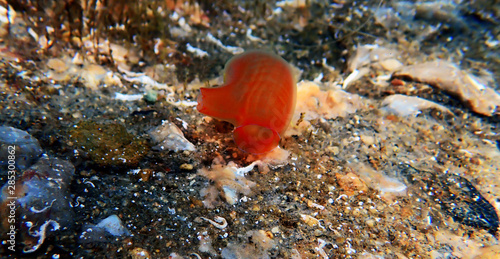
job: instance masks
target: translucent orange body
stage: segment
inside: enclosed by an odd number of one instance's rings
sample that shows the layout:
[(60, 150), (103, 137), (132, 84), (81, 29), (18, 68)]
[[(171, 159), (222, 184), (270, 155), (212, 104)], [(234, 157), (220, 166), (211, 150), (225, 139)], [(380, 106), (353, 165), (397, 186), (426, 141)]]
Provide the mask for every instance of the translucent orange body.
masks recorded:
[(290, 67), (287, 62), (275, 54), (259, 51), (249, 51), (234, 57), (228, 61), (225, 67), (225, 83), (221, 87), (213, 88), (202, 88), (197, 107), (198, 111), (209, 116), (232, 123), (236, 127), (233, 133), (235, 142), (242, 150), (252, 153), (266, 153), (279, 145), (280, 137), (289, 124), (295, 108), (296, 94), (296, 84)]

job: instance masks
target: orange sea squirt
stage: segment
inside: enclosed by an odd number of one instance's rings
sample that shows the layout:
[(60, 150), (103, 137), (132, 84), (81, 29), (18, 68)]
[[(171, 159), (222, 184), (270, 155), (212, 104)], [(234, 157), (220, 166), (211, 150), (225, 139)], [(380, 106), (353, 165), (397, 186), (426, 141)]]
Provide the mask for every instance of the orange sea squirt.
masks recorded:
[(296, 99), (296, 83), (290, 65), (282, 58), (274, 54), (262, 51), (249, 51), (234, 57), (227, 62), (224, 75), (225, 81), (224, 85), (214, 88), (201, 88), (201, 93), (198, 99), (198, 111), (209, 116), (232, 123), (235, 127), (233, 134), (234, 140), (240, 149), (255, 154), (268, 152), (278, 146), (281, 136), (288, 126), (294, 112)]

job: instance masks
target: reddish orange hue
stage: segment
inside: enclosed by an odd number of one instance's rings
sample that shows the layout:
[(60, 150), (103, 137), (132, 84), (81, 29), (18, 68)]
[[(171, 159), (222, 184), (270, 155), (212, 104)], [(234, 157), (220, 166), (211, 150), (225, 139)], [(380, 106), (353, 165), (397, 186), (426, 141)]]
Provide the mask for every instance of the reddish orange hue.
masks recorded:
[(396, 86), (404, 86), (405, 84), (405, 82), (401, 80), (396, 78), (397, 79), (393, 79), (391, 82), (391, 85)]
[(386, 119), (391, 121), (393, 122), (397, 122), (399, 120), (398, 117), (392, 114), (387, 116), (386, 115)]
[(252, 153), (265, 153), (275, 148), (279, 143), (281, 134), (285, 131), (289, 124), (295, 108), (296, 94), (296, 84), (290, 67), (287, 62), (275, 54), (259, 51), (249, 51), (234, 57), (228, 61), (225, 67), (225, 85), (215, 88), (202, 88), (197, 107), (198, 111), (209, 116), (232, 123), (236, 127), (233, 133), (235, 142), (242, 150)]

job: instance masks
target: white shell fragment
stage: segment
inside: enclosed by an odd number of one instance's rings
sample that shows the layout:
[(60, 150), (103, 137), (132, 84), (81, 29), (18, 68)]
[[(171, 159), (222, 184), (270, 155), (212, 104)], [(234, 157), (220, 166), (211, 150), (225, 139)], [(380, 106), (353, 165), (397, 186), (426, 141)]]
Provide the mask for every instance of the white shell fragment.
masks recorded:
[(310, 81), (302, 81), (297, 84), (297, 93), (296, 108), (294, 118), (298, 120), (299, 115), (304, 112), (305, 116), (304, 119), (311, 120), (322, 117), (326, 119), (332, 119), (341, 116), (345, 116), (348, 114), (356, 112), (356, 110), (364, 108), (364, 104), (362, 100), (358, 95), (349, 93), (339, 89), (330, 89), (326, 91), (320, 89), (320, 85)]
[(194, 56), (201, 58), (209, 56), (208, 52), (205, 51), (199, 48), (194, 47), (188, 43), (186, 45), (188, 51), (194, 54)]
[(394, 77), (409, 77), (416, 81), (426, 83), (457, 97), (468, 106), (476, 113), (488, 116), (492, 116), (496, 113), (500, 113), (500, 94), (493, 89), (479, 82), (477, 78), (458, 68), (455, 64), (442, 60), (432, 61), (408, 66), (404, 67), (399, 71), (394, 74)]
[(252, 35), (252, 29), (248, 29), (246, 33), (246, 37), (251, 41), (253, 42), (266, 43), (267, 41), (260, 38)]
[(56, 81), (57, 82), (67, 82), (70, 80), (79, 80), (88, 88), (94, 90), (103, 87), (115, 85), (116, 86), (122, 86), (121, 80), (119, 78), (115, 73), (102, 66), (95, 64), (83, 59), (80, 55), (77, 54), (72, 58), (65, 56), (58, 58), (51, 58), (46, 62), (47, 69), (45, 73), (47, 79)]
[[(142, 84), (145, 85), (146, 89), (164, 89), (169, 91), (170, 92), (174, 92), (173, 87), (169, 86), (166, 84), (157, 82), (157, 81), (146, 75), (141, 73), (134, 74), (130, 73), (126, 73), (123, 77), (126, 81), (138, 84)], [(121, 72), (125, 72), (123, 69)], [(133, 75), (134, 76), (129, 76), (129, 75)]]
[(401, 196), (405, 196), (407, 187), (404, 183), (397, 179), (392, 177), (390, 177), (383, 172), (377, 171), (363, 163), (358, 162), (350, 163), (350, 166), (359, 177), (370, 187), (374, 189), (379, 191), (382, 198), (390, 200), (394, 197)]
[(354, 82), (375, 71), (382, 72), (392, 72), (399, 69), (404, 65), (396, 58), (400, 58), (400, 52), (394, 48), (382, 47), (373, 43), (373, 45), (365, 45), (357, 46), (353, 54), (348, 60), (347, 65), (347, 71), (351, 73), (345, 78), (341, 88), (345, 89)]
[(203, 217), (201, 217), (201, 219), (207, 221), (215, 227), (219, 229), (222, 229), (226, 228), (228, 224), (226, 219), (220, 216), (216, 216), (213, 220)]
[(96, 225), (90, 224), (84, 225), (83, 229), (84, 229), (79, 238), (81, 243), (100, 242), (107, 242), (112, 239), (112, 237), (128, 236), (132, 233), (124, 226), (120, 218), (116, 215), (112, 215), (102, 220)]
[[(47, 230), (49, 227), (49, 230), (55, 231), (60, 229), (60, 227), (59, 223), (53, 220), (48, 220), (41, 226), (40, 226), (39, 230), (35, 230), (32, 232), (32, 236), (36, 237), (40, 237), (39, 238), (36, 244), (31, 247), (26, 246), (23, 250), (24, 253), (31, 253), (36, 251), (43, 243), (47, 236)], [(31, 227), (30, 230), (31, 232)]]
[(355, 53), (348, 61), (348, 71), (352, 72), (361, 68), (364, 67), (370, 66), (378, 68), (382, 68), (388, 70), (393, 70), (399, 68), (402, 64), (396, 59), (400, 54), (397, 50), (378, 46), (379, 45), (363, 45), (357, 47)]
[(138, 101), (143, 99), (144, 98), (144, 94), (123, 94), (116, 92), (114, 98), (121, 101)]
[(243, 53), (244, 51), (244, 49), (240, 47), (231, 46), (227, 45), (227, 46), (223, 44), (220, 40), (216, 38), (210, 33), (208, 33), (206, 39), (208, 41), (215, 44), (216, 45), (222, 49), (235, 55), (238, 54)]
[(399, 94), (395, 94), (387, 97), (383, 100), (382, 105), (382, 109), (400, 116), (406, 116), (411, 115), (415, 116), (419, 114), (422, 110), (434, 108), (450, 114), (454, 114), (450, 110), (443, 106), (428, 100), (421, 98), (413, 96), (408, 96)]
[(152, 149), (161, 150), (171, 150), (175, 152), (180, 151), (195, 151), (196, 149), (194, 145), (185, 138), (181, 130), (174, 124), (167, 120), (164, 120), (161, 125), (153, 129), (148, 133), (154, 142), (158, 144)]
[(395, 71), (403, 67), (403, 65), (399, 60), (392, 58), (390, 59), (386, 59), (379, 62), (380, 66), (385, 70), (390, 71)]
[(99, 222), (96, 226), (98, 228), (104, 229), (106, 232), (114, 236), (130, 235), (128, 234), (130, 234), (128, 230), (124, 227), (122, 222), (118, 216), (116, 215), (112, 215), (108, 217)]
[(307, 3), (307, 1), (305, 0), (284, 0), (276, 3), (276, 6), (281, 7), (287, 7), (302, 8), (306, 7)]
[(211, 180), (214, 184), (207, 187), (200, 191), (201, 196), (205, 197), (203, 203), (206, 208), (214, 208), (218, 203), (218, 196), (221, 196), (228, 204), (232, 205), (236, 204), (240, 201), (245, 200), (248, 195), (252, 194), (251, 188), (257, 184), (245, 178), (245, 174), (252, 170), (255, 165), (259, 165), (261, 161), (256, 161), (245, 167), (238, 167), (234, 162), (230, 162), (226, 165), (219, 164), (213, 165), (211, 169), (201, 168), (198, 173), (200, 175)]

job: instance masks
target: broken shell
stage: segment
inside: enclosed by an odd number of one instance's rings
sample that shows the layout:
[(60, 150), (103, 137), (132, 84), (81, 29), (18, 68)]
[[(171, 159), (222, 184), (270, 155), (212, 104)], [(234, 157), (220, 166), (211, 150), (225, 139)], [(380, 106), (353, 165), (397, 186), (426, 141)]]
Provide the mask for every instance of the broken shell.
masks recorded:
[(152, 148), (160, 151), (167, 150), (171, 150), (175, 152), (180, 151), (195, 151), (196, 149), (194, 145), (185, 138), (181, 130), (174, 124), (169, 121), (164, 120), (161, 125), (149, 131), (149, 135), (155, 143), (159, 144)]
[(483, 84), (474, 76), (458, 68), (455, 64), (442, 60), (432, 61), (408, 66), (404, 67), (393, 75), (395, 77), (409, 77), (416, 81), (426, 83), (457, 97), (475, 112), (484, 115), (491, 116), (499, 112), (500, 106), (500, 94), (493, 89)]

